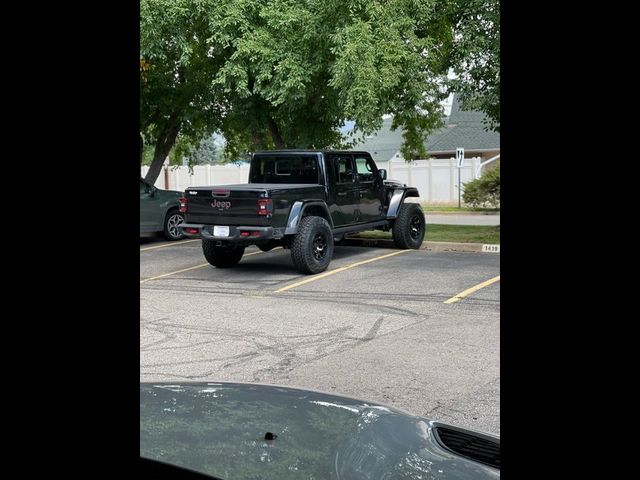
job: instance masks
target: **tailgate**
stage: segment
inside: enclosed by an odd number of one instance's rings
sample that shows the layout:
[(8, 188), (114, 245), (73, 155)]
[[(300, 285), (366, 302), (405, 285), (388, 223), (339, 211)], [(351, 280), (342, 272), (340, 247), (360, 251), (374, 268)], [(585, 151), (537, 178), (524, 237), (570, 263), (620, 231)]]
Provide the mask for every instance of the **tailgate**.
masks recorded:
[(248, 225), (265, 226), (271, 224), (264, 216), (258, 215), (258, 199), (265, 196), (267, 189), (256, 187), (250, 188), (243, 184), (240, 188), (226, 187), (199, 187), (187, 189), (185, 193), (188, 203), (188, 208), (185, 221), (187, 223), (218, 225)]

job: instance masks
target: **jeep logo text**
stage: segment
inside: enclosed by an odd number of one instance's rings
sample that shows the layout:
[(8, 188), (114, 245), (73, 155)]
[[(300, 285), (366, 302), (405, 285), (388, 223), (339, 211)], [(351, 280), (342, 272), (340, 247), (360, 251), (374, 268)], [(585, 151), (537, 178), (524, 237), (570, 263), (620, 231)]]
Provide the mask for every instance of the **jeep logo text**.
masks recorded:
[(222, 201), (214, 200), (211, 204), (212, 207), (222, 209), (227, 209), (231, 207), (231, 202), (229, 201)]

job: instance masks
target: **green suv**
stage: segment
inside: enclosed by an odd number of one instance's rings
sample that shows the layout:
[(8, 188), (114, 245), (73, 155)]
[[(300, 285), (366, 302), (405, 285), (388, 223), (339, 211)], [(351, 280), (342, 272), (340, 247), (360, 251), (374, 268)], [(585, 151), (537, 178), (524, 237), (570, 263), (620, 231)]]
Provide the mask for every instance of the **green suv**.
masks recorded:
[(140, 235), (145, 234), (158, 232), (162, 232), (167, 239), (173, 241), (182, 239), (184, 235), (182, 231), (178, 226), (184, 221), (184, 215), (179, 212), (179, 200), (183, 195), (181, 192), (159, 189), (140, 178)]

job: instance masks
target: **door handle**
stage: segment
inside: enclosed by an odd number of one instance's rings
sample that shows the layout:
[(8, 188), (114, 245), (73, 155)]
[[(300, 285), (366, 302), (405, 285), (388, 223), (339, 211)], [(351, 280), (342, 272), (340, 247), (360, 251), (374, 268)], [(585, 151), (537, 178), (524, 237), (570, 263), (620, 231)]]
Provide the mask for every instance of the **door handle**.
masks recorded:
[(347, 195), (347, 192), (339, 192), (338, 191), (337, 196), (339, 196), (343, 197)]

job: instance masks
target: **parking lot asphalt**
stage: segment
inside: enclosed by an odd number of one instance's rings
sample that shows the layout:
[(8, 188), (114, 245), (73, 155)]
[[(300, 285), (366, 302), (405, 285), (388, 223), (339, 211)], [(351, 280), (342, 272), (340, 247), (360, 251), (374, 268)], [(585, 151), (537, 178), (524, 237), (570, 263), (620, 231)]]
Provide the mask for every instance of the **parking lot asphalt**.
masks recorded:
[[(499, 434), (500, 390), (499, 352), (500, 258), (497, 254), (412, 251), (365, 247), (336, 246), (333, 260), (326, 275), (305, 276), (295, 270), (288, 250), (276, 249), (266, 253), (249, 247), (239, 265), (231, 269), (216, 269), (208, 265), (202, 254), (200, 241), (184, 241), (170, 244), (159, 239), (140, 239), (140, 381), (231, 381), (254, 382), (309, 388), (384, 403), (429, 418)], [(483, 287), (451, 303), (444, 303), (483, 281)]]

